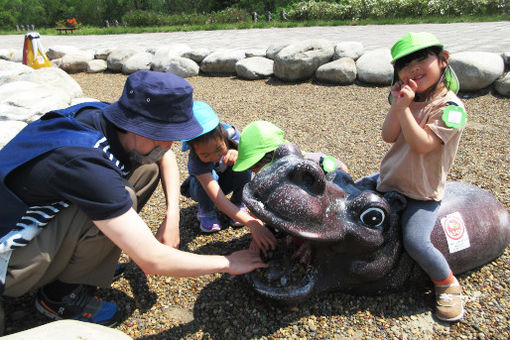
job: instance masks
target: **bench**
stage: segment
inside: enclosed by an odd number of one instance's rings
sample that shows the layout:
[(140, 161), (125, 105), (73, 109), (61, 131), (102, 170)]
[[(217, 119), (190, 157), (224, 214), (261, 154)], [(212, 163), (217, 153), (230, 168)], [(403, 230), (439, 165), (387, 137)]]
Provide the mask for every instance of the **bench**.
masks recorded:
[(74, 28), (56, 28), (56, 30), (57, 30), (59, 34), (63, 32), (65, 32), (67, 35), (67, 32), (71, 32), (71, 33), (77, 28), (72, 27)]

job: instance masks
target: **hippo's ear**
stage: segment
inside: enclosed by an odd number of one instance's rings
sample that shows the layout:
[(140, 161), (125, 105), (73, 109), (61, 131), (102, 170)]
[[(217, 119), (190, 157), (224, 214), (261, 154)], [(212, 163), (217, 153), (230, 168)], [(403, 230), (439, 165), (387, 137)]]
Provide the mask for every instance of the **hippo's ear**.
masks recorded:
[(277, 159), (282, 158), (288, 155), (292, 154), (300, 156), (302, 155), (300, 148), (295, 144), (288, 142), (281, 144), (275, 151), (274, 158)]
[(398, 213), (405, 209), (407, 203), (406, 199), (403, 195), (399, 193), (394, 191), (390, 191), (390, 192), (385, 193), (383, 197), (389, 204), (391, 208), (392, 212)]

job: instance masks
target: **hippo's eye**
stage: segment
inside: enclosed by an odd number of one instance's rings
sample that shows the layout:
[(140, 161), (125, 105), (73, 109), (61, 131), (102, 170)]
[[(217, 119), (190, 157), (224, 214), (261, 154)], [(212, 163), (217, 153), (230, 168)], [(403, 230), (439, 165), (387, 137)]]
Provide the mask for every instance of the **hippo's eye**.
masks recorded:
[(360, 221), (366, 225), (370, 227), (378, 227), (382, 225), (385, 219), (385, 213), (382, 209), (373, 207), (371, 207), (364, 211), (360, 216)]

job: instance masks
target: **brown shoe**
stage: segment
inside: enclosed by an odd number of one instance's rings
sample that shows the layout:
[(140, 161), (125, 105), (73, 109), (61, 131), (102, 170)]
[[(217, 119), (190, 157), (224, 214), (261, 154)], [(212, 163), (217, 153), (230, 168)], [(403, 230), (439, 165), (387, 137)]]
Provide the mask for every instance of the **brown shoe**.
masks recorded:
[(435, 285), (436, 303), (436, 315), (438, 319), (451, 322), (460, 320), (464, 314), (464, 297), (462, 293), (462, 288), (460, 285), (450, 286), (441, 286)]

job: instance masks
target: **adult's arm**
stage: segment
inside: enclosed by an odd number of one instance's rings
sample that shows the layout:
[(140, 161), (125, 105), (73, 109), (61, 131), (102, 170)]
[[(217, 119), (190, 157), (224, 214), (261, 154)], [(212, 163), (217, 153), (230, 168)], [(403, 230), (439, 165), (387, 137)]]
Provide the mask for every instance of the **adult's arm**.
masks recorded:
[(109, 239), (130, 256), (135, 263), (147, 274), (153, 274), (183, 277), (190, 276), (196, 276), (218, 272), (227, 272), (234, 275), (246, 273), (258, 268), (267, 266), (260, 258), (257, 252), (246, 250), (237, 251), (228, 256), (212, 255), (200, 255), (181, 251), (158, 242), (148, 227), (134, 210), (130, 209), (125, 213), (117, 217), (105, 220), (93, 221), (96, 225)]
[(166, 198), (166, 213), (165, 218), (161, 224), (156, 234), (156, 238), (161, 242), (173, 248), (178, 248), (180, 241), (179, 222), (180, 218), (179, 213), (179, 206), (180, 184), (179, 171), (174, 151), (170, 150), (165, 153), (159, 164), (163, 190)]

